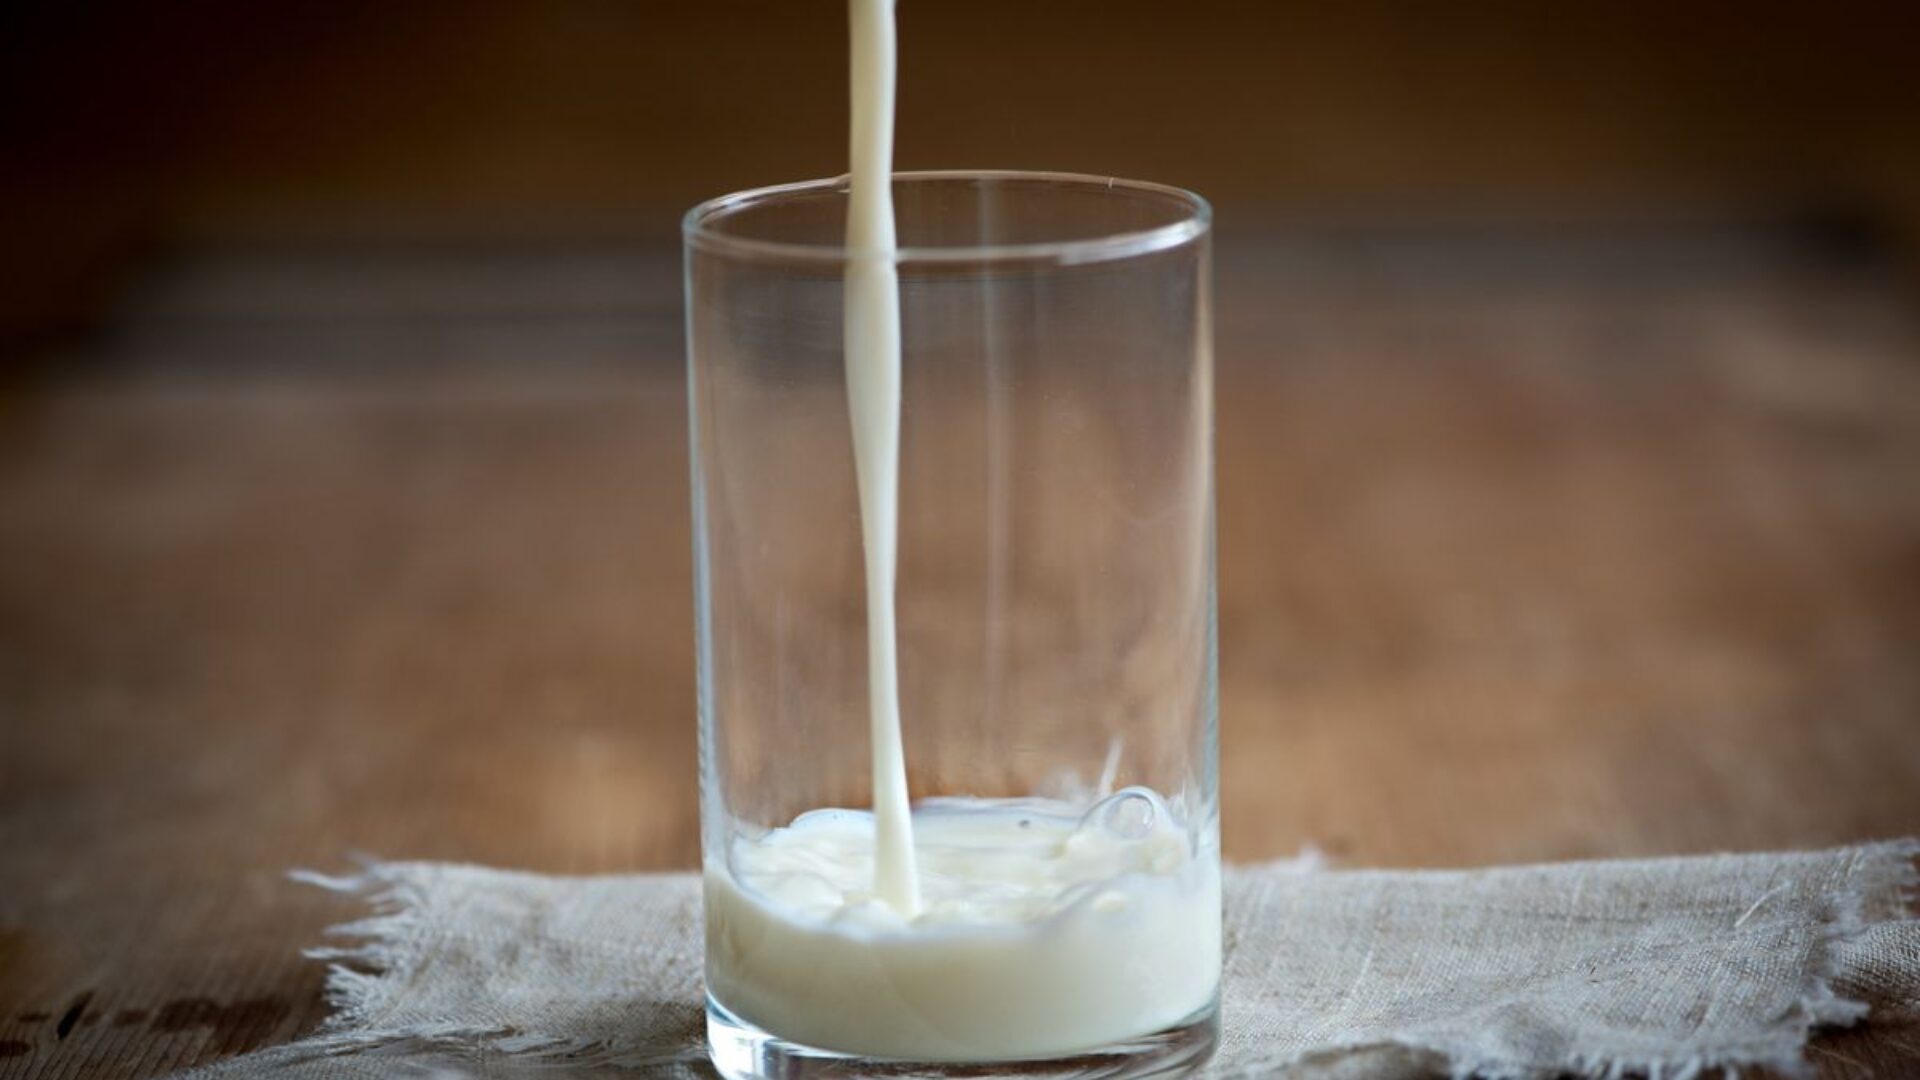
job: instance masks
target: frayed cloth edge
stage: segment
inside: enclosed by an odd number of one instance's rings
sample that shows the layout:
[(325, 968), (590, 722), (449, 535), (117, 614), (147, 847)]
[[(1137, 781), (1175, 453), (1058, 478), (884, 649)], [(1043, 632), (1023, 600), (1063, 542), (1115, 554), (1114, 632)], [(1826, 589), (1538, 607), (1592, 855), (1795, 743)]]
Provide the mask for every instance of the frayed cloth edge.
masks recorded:
[[(506, 1026), (450, 1025), (383, 1032), (378, 1023), (385, 1001), (407, 984), (420, 959), (398, 946), (421, 919), (426, 897), (408, 872), (416, 864), (360, 858), (360, 872), (336, 876), (305, 869), (290, 871), (289, 879), (340, 894), (363, 898), (374, 914), (329, 928), (327, 937), (362, 939), (353, 945), (309, 947), (303, 954), (329, 962), (325, 993), (333, 1015), (313, 1037), (267, 1051), (294, 1060), (368, 1051), (393, 1052), (471, 1049), (474, 1045), (553, 1062), (639, 1067), (692, 1061), (704, 1056), (704, 1046), (694, 1046), (664, 1055), (656, 1050), (629, 1052), (603, 1041), (530, 1034)], [(1870, 897), (1892, 891), (1909, 910), (1920, 892), (1920, 840), (1896, 840), (1863, 845), (1846, 886), (1835, 895), (1840, 909), (1832, 926), (1821, 935), (1818, 955), (1798, 1002), (1798, 1047), (1786, 1052), (1734, 1047), (1712, 1050), (1677, 1060), (1569, 1057), (1544, 1070), (1537, 1065), (1472, 1058), (1470, 1049), (1440, 1040), (1411, 1038), (1323, 1046), (1241, 1062), (1216, 1074), (1223, 1078), (1266, 1076), (1283, 1069), (1387, 1046), (1438, 1057), (1455, 1080), (1539, 1080), (1544, 1076), (1567, 1074), (1592, 1080), (1694, 1080), (1715, 1069), (1735, 1078), (1744, 1070), (1765, 1069), (1795, 1078), (1812, 1075), (1804, 1053), (1807, 1040), (1819, 1027), (1846, 1027), (1868, 1017), (1869, 1005), (1841, 996), (1833, 986), (1844, 974), (1840, 948), (1880, 924), (1866, 916)], [(1310, 848), (1297, 858), (1242, 869), (1281, 869), (1310, 873), (1326, 868), (1325, 859)]]

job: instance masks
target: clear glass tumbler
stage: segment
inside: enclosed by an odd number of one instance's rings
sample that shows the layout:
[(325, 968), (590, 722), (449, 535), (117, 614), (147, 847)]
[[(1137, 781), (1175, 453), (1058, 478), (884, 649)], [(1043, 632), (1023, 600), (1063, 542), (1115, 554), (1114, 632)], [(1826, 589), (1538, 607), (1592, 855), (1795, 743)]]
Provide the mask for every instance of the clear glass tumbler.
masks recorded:
[(981, 1063), (1029, 1075), (1138, 1076), (1185, 1068), (1205, 1058), (1216, 1037), (1220, 941), (1208, 206), (1175, 188), (1099, 177), (1020, 172), (941, 172), (895, 176), (902, 347), (896, 603), (900, 710), (924, 907), (908, 917), (872, 898), (866, 583), (843, 350), (843, 285), (848, 265), (844, 180), (815, 181), (729, 195), (698, 206), (685, 219), (709, 1033), (714, 1063), (727, 1077), (976, 1074)]

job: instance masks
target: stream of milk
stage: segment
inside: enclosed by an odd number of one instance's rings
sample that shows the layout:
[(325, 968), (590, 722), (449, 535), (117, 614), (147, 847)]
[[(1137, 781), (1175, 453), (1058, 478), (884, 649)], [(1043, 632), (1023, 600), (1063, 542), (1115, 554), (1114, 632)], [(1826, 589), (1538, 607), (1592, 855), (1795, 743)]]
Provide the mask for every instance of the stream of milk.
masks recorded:
[(896, 54), (893, 0), (851, 0), (851, 164), (846, 242), (849, 257), (845, 277), (845, 359), (866, 569), (871, 747), (876, 851), (874, 892), (909, 917), (920, 907), (900, 720), (895, 627), (895, 595), (901, 372), (901, 349), (895, 227), (891, 186)]

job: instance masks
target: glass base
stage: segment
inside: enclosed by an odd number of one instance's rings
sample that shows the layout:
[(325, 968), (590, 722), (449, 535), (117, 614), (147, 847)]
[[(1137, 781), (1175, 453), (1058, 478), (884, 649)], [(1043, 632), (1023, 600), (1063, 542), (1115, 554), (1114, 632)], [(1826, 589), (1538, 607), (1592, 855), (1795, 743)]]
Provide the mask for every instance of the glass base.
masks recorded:
[(729, 1080), (828, 1080), (984, 1077), (1069, 1078), (1076, 1080), (1133, 1080), (1137, 1078), (1174, 1076), (1194, 1069), (1211, 1055), (1218, 1039), (1218, 1007), (1214, 1003), (1173, 1027), (1152, 1034), (1068, 1056), (1029, 1060), (980, 1063), (958, 1062), (921, 1062), (870, 1058), (814, 1048), (784, 1040), (737, 1017), (709, 995), (707, 1001), (709, 1056), (717, 1071)]

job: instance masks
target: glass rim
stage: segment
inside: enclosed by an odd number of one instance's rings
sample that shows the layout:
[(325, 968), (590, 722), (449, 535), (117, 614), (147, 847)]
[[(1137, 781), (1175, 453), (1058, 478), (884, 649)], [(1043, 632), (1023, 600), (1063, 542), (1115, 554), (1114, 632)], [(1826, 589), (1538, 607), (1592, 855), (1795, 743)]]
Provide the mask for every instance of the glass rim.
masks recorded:
[[(892, 181), (1038, 181), (1079, 188), (1160, 197), (1185, 210), (1183, 216), (1165, 225), (1074, 239), (1005, 244), (905, 246), (890, 253), (897, 264), (944, 264), (1019, 261), (1038, 261), (1064, 265), (1100, 262), (1170, 249), (1205, 235), (1211, 227), (1212, 208), (1205, 198), (1189, 190), (1171, 185), (1091, 174), (1038, 170), (924, 170), (894, 172)], [(705, 200), (687, 211), (682, 220), (682, 235), (687, 247), (722, 254), (829, 263), (842, 263), (885, 253), (849, 251), (843, 243), (809, 243), (760, 239), (725, 233), (713, 225), (740, 209), (843, 188), (849, 179), (844, 175), (746, 189)]]

